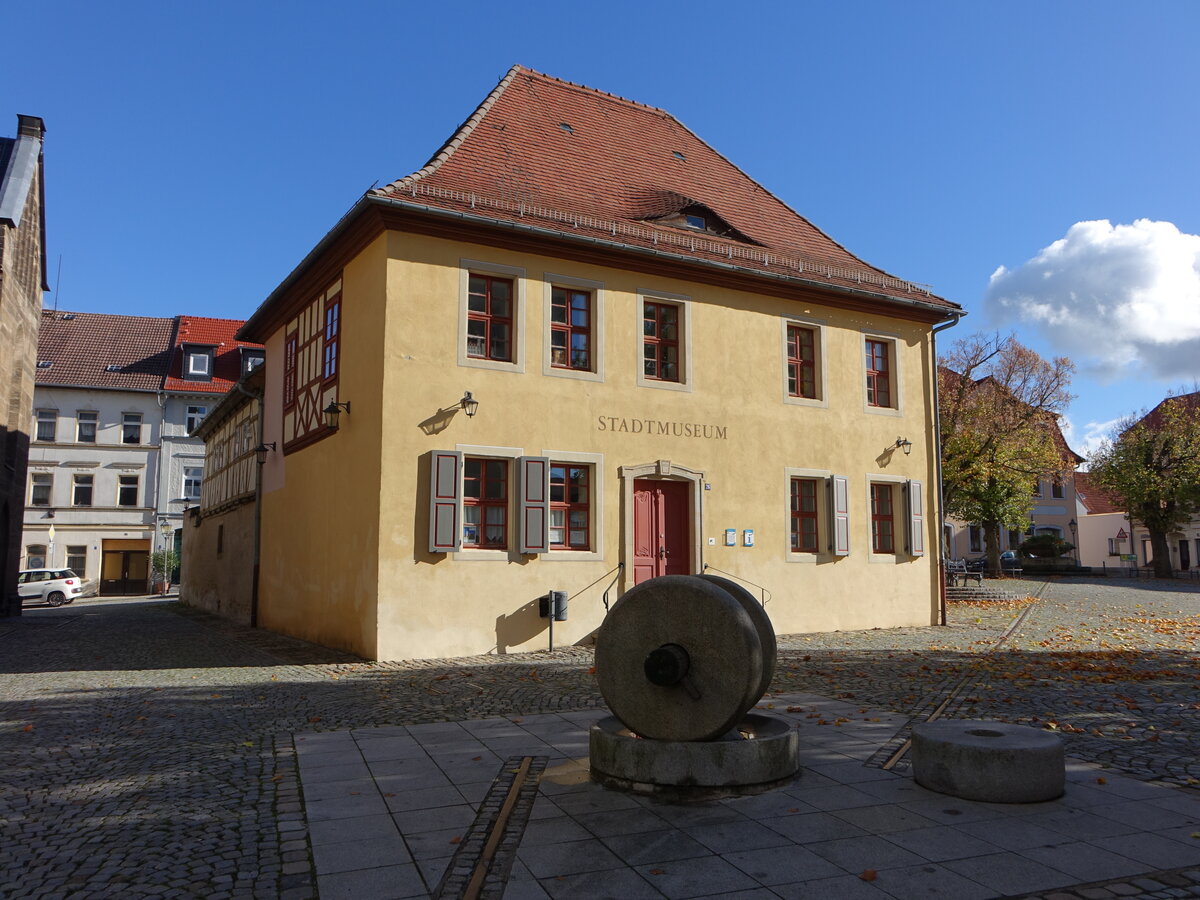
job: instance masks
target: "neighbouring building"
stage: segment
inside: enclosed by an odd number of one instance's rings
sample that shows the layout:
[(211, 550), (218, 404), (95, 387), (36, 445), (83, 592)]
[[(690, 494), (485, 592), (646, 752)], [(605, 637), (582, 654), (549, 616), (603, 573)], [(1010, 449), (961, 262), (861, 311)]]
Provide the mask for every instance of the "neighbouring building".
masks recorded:
[(21, 563), (21, 527), (26, 487), (27, 454), (30, 437), (28, 412), (33, 402), (38, 323), (43, 294), (48, 288), (46, 277), (46, 225), (44, 199), (43, 120), (34, 116), (18, 115), (16, 138), (0, 138), (0, 391), (4, 392), (0, 409), (0, 554), (0, 616), (20, 615), (21, 605), (16, 582)]
[(262, 491), (258, 621), (262, 626), (374, 658), (416, 658), (546, 648), (547, 626), (538, 602), (551, 589), (569, 594), (569, 616), (555, 626), (556, 643), (586, 640), (624, 589), (655, 575), (708, 571), (738, 580), (762, 600), (778, 632), (931, 624), (939, 610), (933, 326), (961, 316), (961, 307), (861, 261), (734, 166), (665, 111), (517, 67), (513, 68), (423, 169), (364, 195), (256, 311), (238, 337), (265, 344)]
[(1076, 516), (1078, 523), (1078, 552), (1081, 565), (1099, 569), (1135, 567), (1139, 561), (1125, 558), (1134, 553), (1130, 522), (1120, 500), (1095, 484), (1087, 472), (1075, 472), (1074, 479), (1077, 499)]
[(46, 310), (41, 313), (35, 387), (31, 411), (33, 425), (22, 547), (22, 567), (67, 566), (97, 585), (99, 593), (109, 595), (142, 594), (148, 590), (150, 552), (177, 547), (184, 509), (199, 502), (203, 478), (203, 441), (188, 434), (238, 378), (243, 367), (262, 361), (261, 348), (241, 344), (232, 337), (243, 322), (192, 317), (142, 317)]
[(277, 448), (261, 446), (261, 401), (264, 378), (263, 367), (255, 367), (216, 403), (194, 435), (205, 442), (205, 475), (199, 505), (192, 508), (191, 527), (183, 528), (183, 557), (187, 562), (187, 574), (180, 586), (181, 601), (247, 625), (256, 625), (256, 590), (258, 569), (259, 457)]

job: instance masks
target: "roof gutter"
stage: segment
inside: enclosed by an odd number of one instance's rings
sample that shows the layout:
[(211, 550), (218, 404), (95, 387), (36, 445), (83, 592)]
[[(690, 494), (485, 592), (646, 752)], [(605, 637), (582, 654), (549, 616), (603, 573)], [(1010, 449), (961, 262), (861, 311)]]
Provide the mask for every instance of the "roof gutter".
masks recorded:
[(937, 353), (936, 341), (938, 333), (957, 325), (965, 312), (953, 316), (950, 320), (939, 324), (931, 329), (931, 352), (933, 359), (933, 402), (934, 426), (935, 467), (938, 495), (938, 557), (939, 625), (947, 626), (947, 605), (945, 567), (945, 521), (941, 435)]
[(276, 298), (288, 290), (304, 271), (332, 245), (355, 218), (370, 206), (401, 209), (440, 218), (585, 244), (643, 256), (670, 260), (720, 271), (730, 272), (781, 283), (804, 286), (857, 298), (894, 304), (938, 315), (941, 320), (951, 318), (955, 321), (965, 313), (959, 309), (949, 309), (941, 305), (884, 293), (846, 287), (809, 279), (768, 272), (713, 260), (706, 260), (661, 250), (653, 250), (598, 238), (572, 234), (531, 224), (512, 222), (393, 198), (369, 194), (360, 198), (271, 293), (238, 331), (235, 338), (244, 341), (252, 341), (254, 330), (265, 317)]

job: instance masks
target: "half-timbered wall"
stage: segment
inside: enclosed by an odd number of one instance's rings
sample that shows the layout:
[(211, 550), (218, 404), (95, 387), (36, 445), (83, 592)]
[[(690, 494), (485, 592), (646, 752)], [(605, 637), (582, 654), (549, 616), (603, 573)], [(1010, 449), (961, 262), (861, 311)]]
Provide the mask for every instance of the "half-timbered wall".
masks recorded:
[(340, 323), (342, 282), (340, 278), (326, 289), (318, 293), (285, 327), (285, 349), (283, 439), (285, 453), (297, 449), (330, 433), (323, 421), (322, 409), (337, 398), (339, 333)]
[(206, 440), (206, 469), (201, 491), (201, 509), (203, 514), (215, 512), (237, 502), (252, 499), (255, 489), (255, 471), (256, 459), (254, 450), (258, 442), (258, 406), (254, 403), (246, 403), (235, 413), (219, 425), (216, 432)]

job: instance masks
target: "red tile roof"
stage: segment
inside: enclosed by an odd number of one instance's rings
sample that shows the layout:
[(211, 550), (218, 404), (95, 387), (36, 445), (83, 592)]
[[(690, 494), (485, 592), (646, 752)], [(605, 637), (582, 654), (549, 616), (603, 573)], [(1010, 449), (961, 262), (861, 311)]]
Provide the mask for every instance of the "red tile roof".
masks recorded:
[(156, 391), (160, 389), (170, 363), (175, 322), (174, 318), (158, 318), (43, 310), (39, 327), (37, 385), (79, 386), (129, 390)]
[(1191, 414), (1200, 415), (1200, 391), (1166, 398), (1138, 422), (1152, 428), (1160, 428), (1162, 424), (1162, 410), (1168, 406), (1184, 405)]
[[(36, 384), (148, 391), (164, 390), (197, 393), (225, 393), (241, 375), (240, 346), (261, 349), (261, 345), (236, 341), (232, 335), (243, 325), (243, 321), (184, 316), (164, 318), (43, 310), (40, 320)], [(210, 382), (180, 379), (183, 343), (215, 347), (214, 373)]]
[[(930, 293), (926, 287), (897, 278), (862, 261), (779, 200), (663, 110), (514, 66), (476, 111), (420, 171), (369, 193), (374, 197), (451, 210), (639, 248), (919, 302), (951, 311), (961, 308)], [(650, 217), (678, 211), (689, 205), (713, 211), (734, 230), (731, 238), (654, 222)]]
[(1087, 472), (1075, 472), (1075, 483), (1077, 494), (1086, 507), (1089, 514), (1100, 514), (1122, 512), (1126, 511), (1118, 498), (1094, 484)]
[[(225, 394), (242, 375), (242, 355), (239, 348), (262, 349), (262, 345), (235, 340), (235, 334), (244, 325), (244, 320), (216, 319), (184, 315), (178, 317), (178, 328), (174, 343), (175, 349), (164, 384), (164, 390), (174, 391)], [(214, 366), (211, 380), (203, 381), (182, 378), (183, 366), (183, 347), (186, 344), (214, 347)]]

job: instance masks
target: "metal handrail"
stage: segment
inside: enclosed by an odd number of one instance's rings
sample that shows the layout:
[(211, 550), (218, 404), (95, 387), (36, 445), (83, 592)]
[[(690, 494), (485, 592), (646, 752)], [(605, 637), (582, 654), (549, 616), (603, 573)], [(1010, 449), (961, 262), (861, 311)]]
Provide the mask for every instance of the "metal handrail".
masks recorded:
[(732, 573), (726, 572), (707, 563), (705, 563), (702, 571), (712, 570), (728, 576), (760, 590), (762, 597), (760, 604), (765, 607), (772, 595), (770, 591), (764, 587)]

